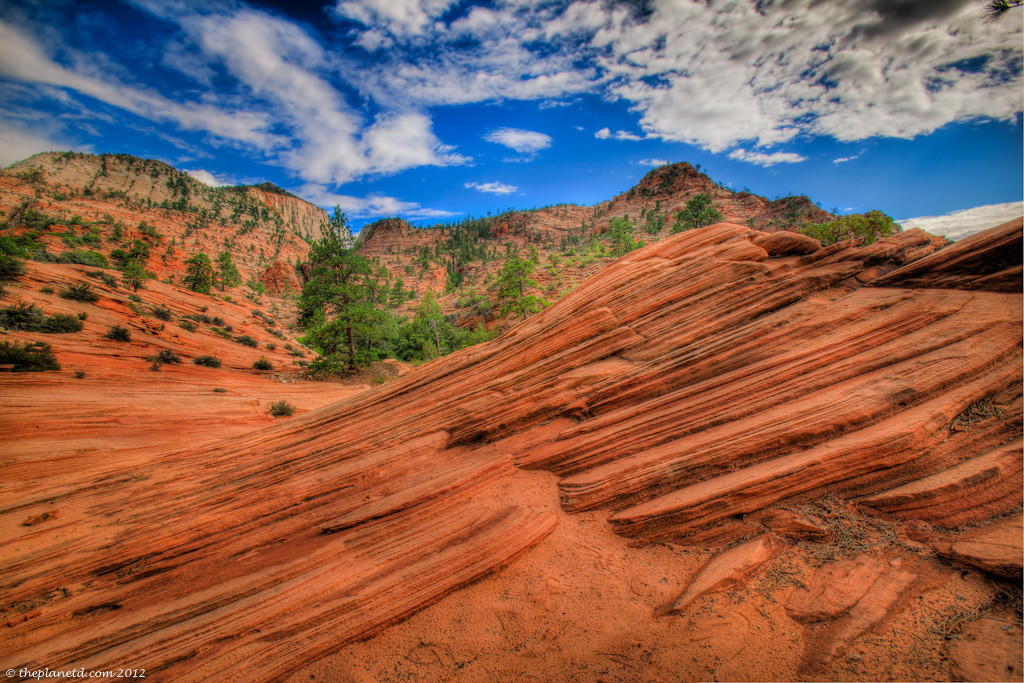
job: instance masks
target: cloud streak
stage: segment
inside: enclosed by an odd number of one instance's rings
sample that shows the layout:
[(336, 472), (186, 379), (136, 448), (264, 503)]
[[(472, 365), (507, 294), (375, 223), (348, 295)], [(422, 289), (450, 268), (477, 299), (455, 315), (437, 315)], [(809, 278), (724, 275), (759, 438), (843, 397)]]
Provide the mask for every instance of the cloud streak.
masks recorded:
[(468, 182), (463, 185), (468, 189), (474, 189), (480, 192), (498, 195), (506, 195), (511, 194), (517, 191), (518, 187), (498, 182), (479, 183), (475, 182)]

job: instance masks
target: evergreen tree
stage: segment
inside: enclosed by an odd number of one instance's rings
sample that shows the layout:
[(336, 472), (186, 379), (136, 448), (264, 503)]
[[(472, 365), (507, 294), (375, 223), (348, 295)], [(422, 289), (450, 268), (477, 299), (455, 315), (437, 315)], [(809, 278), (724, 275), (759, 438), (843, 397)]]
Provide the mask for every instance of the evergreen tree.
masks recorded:
[(324, 236), (311, 244), (310, 255), (311, 269), (310, 278), (303, 288), (299, 304), (301, 320), (309, 331), (306, 336), (307, 342), (320, 350), (322, 356), (315, 365), (322, 370), (333, 371), (343, 365), (349, 370), (354, 370), (359, 364), (374, 361), (372, 346), (381, 336), (386, 316), (379, 307), (382, 301), (376, 270), (370, 262), (353, 248), (353, 239), (344, 215), (337, 206), (329, 226), (325, 226)]
[(388, 295), (388, 305), (392, 308), (396, 308), (402, 304), (407, 298), (404, 281), (402, 277), (398, 276), (393, 285)]
[(229, 288), (238, 286), (242, 280), (240, 272), (234, 263), (230, 252), (225, 250), (220, 253), (217, 258), (217, 269), (220, 281), (220, 288), (223, 292), (226, 286)]
[(142, 265), (136, 261), (131, 260), (126, 262), (122, 269), (122, 283), (127, 287), (131, 287), (136, 293), (139, 289), (144, 287), (144, 282), (146, 275)]
[(537, 282), (530, 278), (535, 266), (533, 261), (521, 259), (517, 256), (512, 256), (505, 261), (501, 271), (498, 276), (498, 300), (503, 303), (499, 314), (506, 317), (511, 311), (524, 318), (546, 306), (547, 302), (532, 295), (526, 296), (526, 287), (537, 287)]
[(190, 290), (207, 294), (209, 294), (213, 284), (214, 276), (213, 267), (211, 262), (209, 256), (202, 252), (198, 252), (186, 261), (187, 266), (187, 272), (184, 281)]
[(706, 227), (724, 218), (723, 214), (713, 207), (711, 193), (699, 193), (686, 202), (684, 209), (676, 214), (677, 222), (673, 225), (672, 232), (676, 233), (686, 230)]
[(610, 240), (613, 256), (619, 257), (623, 256), (644, 245), (644, 242), (633, 240), (634, 227), (633, 223), (629, 221), (627, 216), (626, 218), (618, 217), (613, 218), (610, 222)]

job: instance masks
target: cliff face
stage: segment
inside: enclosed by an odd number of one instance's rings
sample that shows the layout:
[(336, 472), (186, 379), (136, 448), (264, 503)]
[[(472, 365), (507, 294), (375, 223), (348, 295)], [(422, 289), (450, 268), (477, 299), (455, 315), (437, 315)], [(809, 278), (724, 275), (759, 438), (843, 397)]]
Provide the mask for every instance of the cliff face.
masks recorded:
[[(500, 488), (523, 467), (557, 474), (561, 505), (570, 512), (593, 511), (626, 538), (711, 549), (751, 536), (750, 546), (720, 559), (737, 586), (785, 549), (791, 558), (810, 557), (810, 547), (793, 541), (793, 528), (825, 535), (823, 519), (801, 518), (789, 509), (829, 494), (890, 512), (893, 535), (985, 521), (1019, 507), (1019, 496), (990, 495), (1021, 475), (1021, 313), (1019, 283), (1006, 291), (1021, 263), (1021, 222), (1017, 221), (943, 249), (941, 241), (915, 229), (863, 248), (851, 241), (823, 248), (795, 235), (769, 234), (726, 222), (670, 237), (617, 260), (556, 304), (494, 340), (434, 361), (391, 384), (239, 438), (152, 456), (152, 476), (144, 481), (103, 477), (17, 497), (0, 492), (0, 519), (22, 553), (5, 558), (5, 590), (15, 604), (45, 604), (32, 619), (12, 621), (3, 657), (11, 667), (108, 669), (128, 660), (167, 677), (278, 677), (401, 618), (509, 561), (553, 531), (556, 515), (518, 502), (515, 487)], [(819, 632), (810, 649), (833, 654), (910, 601), (896, 599), (929, 571), (942, 580), (959, 573), (937, 559), (936, 552), (1019, 575), (1021, 554), (981, 535), (966, 544), (927, 540), (910, 558), (872, 561), (865, 603), (849, 614), (857, 623)], [(22, 527), (17, 524), (54, 508), (88, 512), (88, 523)], [(821, 583), (852, 570), (820, 554)], [(786, 605), (800, 620), (820, 619), (798, 595)], [(975, 281), (964, 273), (965, 263), (996, 264)], [(49, 601), (59, 584), (74, 589)], [(834, 538), (832, 554), (848, 551)], [(1005, 476), (973, 476), (995, 469)]]
[[(633, 189), (592, 207), (564, 204), (527, 211), (512, 211), (478, 220), (487, 229), (470, 237), (489, 254), (486, 259), (477, 258), (460, 265), (459, 279), (462, 291), (451, 293), (452, 286), (446, 266), (452, 262), (452, 254), (434, 252), (451, 237), (451, 229), (415, 229), (400, 219), (384, 219), (362, 229), (357, 245), (366, 255), (377, 258), (419, 296), (429, 290), (437, 294), (445, 313), (457, 315), (461, 325), (470, 326), (483, 322), (506, 330), (512, 321), (483, 318), (476, 313), (460, 309), (459, 302), (474, 299), (469, 294), (488, 296), (492, 310), (497, 310), (495, 277), (507, 255), (531, 256), (535, 249), (539, 262), (532, 279), (538, 284), (527, 293), (554, 302), (614, 260), (607, 252), (590, 256), (586, 253), (594, 239), (608, 246), (611, 222), (622, 217), (634, 225), (634, 238), (648, 244), (670, 237), (677, 215), (696, 194), (710, 194), (713, 206), (723, 214), (723, 220), (770, 232), (792, 229), (803, 224), (828, 221), (834, 217), (801, 195), (773, 200), (748, 192), (737, 192), (719, 185), (688, 163), (678, 163), (651, 170)], [(431, 250), (427, 262), (423, 262), (423, 248)]]
[[(257, 277), (274, 259), (294, 261), (306, 257), (307, 240), (320, 237), (321, 226), (327, 222), (326, 212), (271, 185), (211, 188), (162, 162), (123, 155), (92, 155), (72, 153), (41, 153), (0, 171), (0, 205), (10, 229), (21, 235), (28, 230), (25, 219), (29, 210), (48, 220), (40, 231), (41, 219), (33, 222), (42, 246), (54, 254), (68, 250), (91, 230), (101, 237), (83, 246), (106, 256), (138, 239), (149, 242), (150, 252), (145, 259), (146, 268), (160, 278), (182, 278), (187, 258), (201, 250), (212, 257), (224, 250), (230, 251), (244, 278)], [(114, 225), (118, 225), (123, 237), (114, 244)], [(140, 228), (144, 223), (156, 229), (153, 233)], [(72, 216), (79, 216), (78, 223), (67, 224)]]

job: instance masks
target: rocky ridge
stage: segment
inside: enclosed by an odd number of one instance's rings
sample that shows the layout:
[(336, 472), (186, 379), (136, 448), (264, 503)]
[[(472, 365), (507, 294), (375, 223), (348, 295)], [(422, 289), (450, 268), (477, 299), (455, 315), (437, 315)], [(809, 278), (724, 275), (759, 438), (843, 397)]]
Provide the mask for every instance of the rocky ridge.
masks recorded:
[[(306, 257), (308, 240), (318, 238), (327, 219), (325, 211), (270, 184), (211, 188), (163, 162), (115, 154), (92, 155), (67, 152), (39, 154), (0, 170), (0, 212), (6, 225), (5, 235), (23, 235), (34, 230), (39, 244), (55, 255), (71, 250), (72, 242), (108, 257), (113, 250), (139, 239), (149, 241), (152, 248), (143, 265), (160, 279), (172, 277), (180, 281), (185, 271), (185, 260), (200, 250), (213, 257), (223, 250), (230, 251), (245, 280), (256, 278), (273, 262), (295, 263)], [(115, 243), (113, 237), (115, 223), (121, 227), (123, 237)], [(28, 221), (29, 211), (48, 220)], [(89, 239), (92, 231), (100, 239)]]
[[(933, 572), (951, 572), (927, 545), (955, 561), (1020, 576), (1019, 522), (995, 523), (957, 544), (946, 524), (984, 524), (1021, 506), (1019, 496), (990, 495), (993, 468), (1019, 473), (1022, 405), (1020, 290), (1021, 220), (943, 248), (943, 242), (915, 229), (866, 247), (849, 241), (823, 248), (726, 222), (663, 239), (612, 263), (554, 305), (490, 342), (441, 358), (388, 385), (241, 437), (146, 456), (152, 474), (144, 482), (111, 475), (39, 488), (17, 485), (0, 493), (5, 593), (12, 616), (1, 659), (9, 666), (105, 669), (129, 660), (164, 678), (279, 677), (328, 654), (342, 642), (364, 638), (508, 562), (552, 532), (557, 516), (492, 494), (520, 468), (543, 469), (557, 474), (561, 504), (569, 512), (600, 511), (618, 534), (639, 541), (712, 549), (740, 541), (753, 545), (710, 564), (673, 609), (678, 612), (706, 592), (743, 585), (781, 553), (810, 553), (793, 538), (836, 535), (839, 528), (805, 506), (827, 494), (926, 540), (891, 544), (887, 561), (838, 567), (825, 557), (820, 586), (862, 575), (841, 607), (801, 617), (806, 600), (793, 593), (786, 607), (815, 633), (802, 664), (810, 676), (900, 609), (908, 590), (926, 590)], [(963, 263), (996, 264), (975, 281), (958, 269)], [(940, 502), (952, 485), (961, 501), (953, 518)], [(41, 474), (26, 463), (25, 480)], [(827, 515), (850, 515), (833, 505)]]

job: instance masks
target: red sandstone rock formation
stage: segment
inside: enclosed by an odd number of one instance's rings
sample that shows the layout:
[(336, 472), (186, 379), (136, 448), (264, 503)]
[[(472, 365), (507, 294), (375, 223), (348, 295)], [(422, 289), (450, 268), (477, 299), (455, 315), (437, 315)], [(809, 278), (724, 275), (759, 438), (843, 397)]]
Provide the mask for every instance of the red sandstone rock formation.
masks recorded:
[[(64, 483), (27, 497), (0, 490), (0, 521), (8, 532), (0, 550), (5, 568), (0, 589), (14, 608), (1, 653), (6, 666), (108, 669), (129, 661), (162, 678), (278, 677), (324, 655), (344, 642), (365, 637), (506, 563), (552, 530), (553, 514), (498, 500), (491, 492), (517, 467), (547, 469), (559, 475), (562, 504), (568, 511), (601, 510), (619, 534), (640, 540), (713, 547), (761, 532), (764, 508), (833, 493), (870, 501), (886, 490), (890, 500), (906, 500), (906, 486), (1013, 443), (1021, 437), (1021, 301), (1004, 284), (1020, 263), (1020, 251), (969, 288), (943, 278), (967, 259), (976, 262), (1019, 236), (1020, 224), (1002, 226), (955, 250), (915, 229), (863, 249), (851, 241), (820, 249), (765, 240), (763, 233), (723, 223), (669, 238), (621, 258), (553, 306), (492, 341), (432, 362), (391, 384), (242, 437), (150, 455), (148, 480), (111, 475)], [(854, 639), (882, 621), (922, 573), (899, 560), (897, 569), (864, 581), (843, 620), (830, 621), (823, 657), (835, 657)], [(1020, 498), (980, 497), (971, 514), (985, 519), (1013, 510)], [(737, 562), (717, 562), (738, 578), (755, 569), (763, 557), (755, 553)], [(914, 506), (912, 519), (940, 523), (947, 517), (941, 506)], [(985, 490), (969, 473), (988, 468), (989, 459), (950, 478)], [(54, 510), (58, 516), (30, 527), (21, 522)], [(971, 409), (981, 402), (999, 409), (986, 417)], [(949, 428), (970, 412), (970, 431)]]
[(294, 269), (284, 262), (274, 260), (259, 277), (259, 281), (264, 284), (269, 295), (280, 297), (289, 294), (298, 294), (302, 288), (297, 279)]

